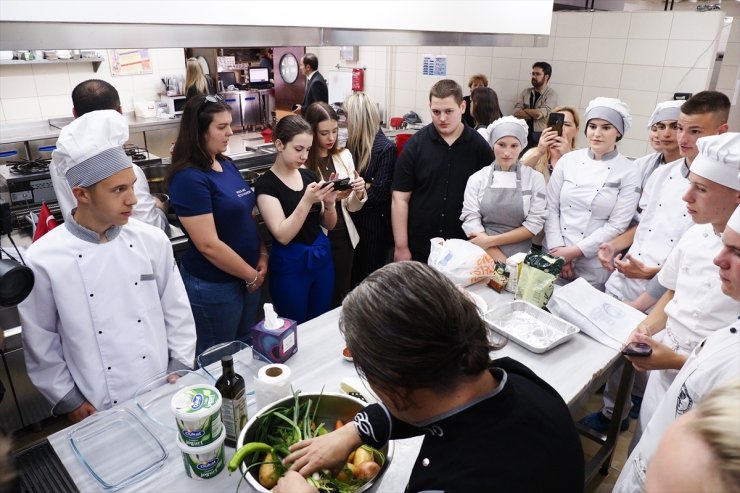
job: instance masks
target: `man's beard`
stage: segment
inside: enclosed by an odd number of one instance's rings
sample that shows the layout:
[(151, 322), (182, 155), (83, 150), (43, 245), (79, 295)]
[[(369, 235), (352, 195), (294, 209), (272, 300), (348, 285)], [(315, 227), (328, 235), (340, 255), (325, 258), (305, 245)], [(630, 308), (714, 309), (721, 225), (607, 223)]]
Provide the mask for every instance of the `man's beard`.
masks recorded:
[(537, 89), (541, 88), (544, 85), (544, 81), (543, 81), (539, 83), (538, 82), (536, 79), (532, 79), (531, 82), (532, 86)]

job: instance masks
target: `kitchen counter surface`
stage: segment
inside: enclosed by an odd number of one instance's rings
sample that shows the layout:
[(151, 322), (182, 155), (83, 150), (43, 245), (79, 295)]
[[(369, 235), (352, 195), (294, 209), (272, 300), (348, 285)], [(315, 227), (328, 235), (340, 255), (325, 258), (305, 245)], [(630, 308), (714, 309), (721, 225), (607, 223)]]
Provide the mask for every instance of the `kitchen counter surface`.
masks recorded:
[[(6, 144), (6, 143), (57, 138), (62, 128), (71, 122), (74, 118), (70, 117), (53, 119), (46, 121), (18, 123), (13, 123), (0, 125), (0, 144)], [(168, 118), (164, 119), (154, 118), (142, 118), (136, 117), (134, 113), (125, 113), (131, 131), (141, 132), (179, 126), (180, 122), (179, 118)]]

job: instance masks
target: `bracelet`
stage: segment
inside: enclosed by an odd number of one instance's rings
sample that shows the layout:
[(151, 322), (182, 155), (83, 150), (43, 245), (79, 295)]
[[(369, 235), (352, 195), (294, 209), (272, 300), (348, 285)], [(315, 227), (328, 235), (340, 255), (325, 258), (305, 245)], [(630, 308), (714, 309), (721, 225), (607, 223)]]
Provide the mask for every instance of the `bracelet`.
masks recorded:
[(253, 281), (249, 282), (246, 282), (246, 286), (249, 288), (253, 287), (256, 283), (259, 278), (260, 275), (258, 271)]
[(269, 257), (269, 254), (266, 252), (260, 252), (261, 257), (262, 256)]

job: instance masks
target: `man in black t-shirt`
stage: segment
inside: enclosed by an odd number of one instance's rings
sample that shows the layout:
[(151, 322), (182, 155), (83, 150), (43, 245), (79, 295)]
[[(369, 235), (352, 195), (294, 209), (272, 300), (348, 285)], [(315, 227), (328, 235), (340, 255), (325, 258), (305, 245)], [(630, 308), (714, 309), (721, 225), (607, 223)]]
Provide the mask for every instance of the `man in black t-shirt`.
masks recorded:
[(419, 131), (405, 144), (394, 170), (392, 208), (392, 222), (395, 245), (394, 260), (415, 260), (426, 262), (430, 252), (430, 239), (435, 237), (467, 239), (462, 229), (460, 220), (464, 191), (469, 177), (478, 170), (491, 163), (493, 159), (491, 148), (480, 134), (461, 121), (465, 108), (461, 87), (453, 80), (446, 79), (438, 82), (431, 89), (429, 98), (432, 123)]

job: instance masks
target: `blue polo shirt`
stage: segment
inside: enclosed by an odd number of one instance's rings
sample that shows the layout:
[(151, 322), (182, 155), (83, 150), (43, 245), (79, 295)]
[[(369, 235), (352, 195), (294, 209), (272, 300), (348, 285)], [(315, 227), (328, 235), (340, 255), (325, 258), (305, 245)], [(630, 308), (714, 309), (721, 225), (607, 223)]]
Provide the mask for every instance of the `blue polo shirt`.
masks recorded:
[[(221, 161), (223, 172), (218, 172), (211, 169), (207, 171), (195, 168), (186, 168), (173, 176), (169, 185), (168, 193), (176, 214), (180, 217), (189, 217), (212, 213), (218, 237), (231, 248), (251, 266), (255, 268), (259, 259), (260, 239), (256, 223), (252, 215), (257, 200), (254, 193), (231, 160)], [(230, 282), (240, 279), (221, 270), (208, 261), (197, 249), (191, 240), (188, 250), (183, 257), (182, 263), (189, 273), (203, 280), (213, 282)]]

